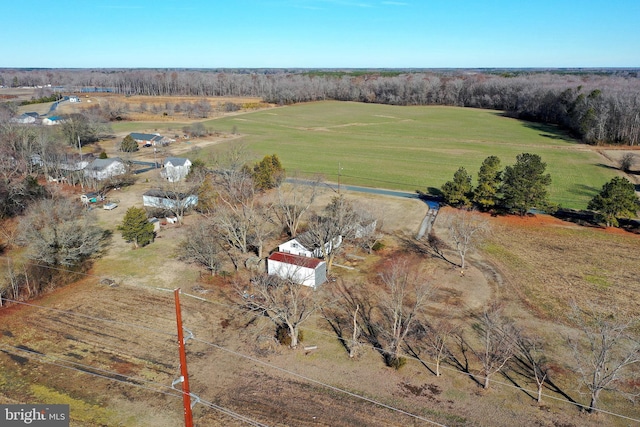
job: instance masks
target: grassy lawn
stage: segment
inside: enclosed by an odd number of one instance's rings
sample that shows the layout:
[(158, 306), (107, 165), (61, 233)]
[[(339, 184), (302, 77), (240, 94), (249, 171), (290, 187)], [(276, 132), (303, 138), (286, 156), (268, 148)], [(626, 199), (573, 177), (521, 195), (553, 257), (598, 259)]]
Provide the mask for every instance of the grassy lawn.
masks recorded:
[[(217, 131), (230, 132), (234, 130), (246, 136), (241, 140), (258, 156), (277, 153), (288, 172), (297, 171), (308, 174), (322, 173), (328, 180), (337, 181), (340, 164), (342, 183), (412, 191), (432, 187), (438, 188), (453, 176), (458, 167), (463, 166), (474, 175), (485, 158), (490, 155), (499, 155), (504, 165), (513, 164), (517, 154), (528, 152), (538, 154), (547, 164), (553, 180), (550, 190), (551, 200), (565, 207), (583, 208), (604, 183), (615, 175), (615, 171), (601, 165), (599, 156), (554, 127), (504, 117), (497, 111), (450, 107), (409, 107), (343, 102), (321, 102), (296, 105), (206, 121), (206, 126)], [(177, 128), (181, 125), (172, 123), (157, 125)], [(220, 146), (208, 150), (220, 150)]]

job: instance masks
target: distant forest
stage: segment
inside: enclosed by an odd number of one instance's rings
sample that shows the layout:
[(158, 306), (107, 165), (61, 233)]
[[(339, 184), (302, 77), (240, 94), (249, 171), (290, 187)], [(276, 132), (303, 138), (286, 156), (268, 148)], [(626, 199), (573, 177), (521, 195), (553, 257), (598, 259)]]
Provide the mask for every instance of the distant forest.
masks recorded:
[(446, 105), (500, 110), (512, 117), (561, 126), (577, 138), (589, 144), (603, 144), (638, 145), (640, 141), (640, 80), (637, 70), (459, 70), (438, 71), (390, 70), (314, 70), (169, 70), (147, 69), (1, 69), (0, 74), (0, 85), (17, 87), (51, 85), (67, 92), (76, 92), (98, 88), (125, 95), (240, 96), (261, 98), (266, 102), (282, 105), (319, 100), (335, 100), (400, 105)]

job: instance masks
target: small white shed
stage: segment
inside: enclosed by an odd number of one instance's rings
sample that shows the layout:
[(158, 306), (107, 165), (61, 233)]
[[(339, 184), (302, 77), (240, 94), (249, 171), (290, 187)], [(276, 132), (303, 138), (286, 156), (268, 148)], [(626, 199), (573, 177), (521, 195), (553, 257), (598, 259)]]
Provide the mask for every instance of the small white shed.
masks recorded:
[(302, 285), (315, 288), (323, 283), (327, 281), (326, 266), (326, 262), (320, 259), (279, 252), (274, 252), (267, 258), (267, 271), (269, 275), (277, 275), (285, 279), (291, 280)]

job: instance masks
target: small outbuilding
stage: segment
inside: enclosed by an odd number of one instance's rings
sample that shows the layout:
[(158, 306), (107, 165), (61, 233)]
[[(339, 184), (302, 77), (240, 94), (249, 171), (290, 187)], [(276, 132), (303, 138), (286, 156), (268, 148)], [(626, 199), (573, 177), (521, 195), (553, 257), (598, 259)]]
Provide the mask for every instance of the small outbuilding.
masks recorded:
[(287, 279), (305, 286), (316, 288), (327, 280), (326, 262), (320, 259), (280, 252), (274, 252), (267, 258), (267, 273), (270, 275), (277, 275), (283, 279)]

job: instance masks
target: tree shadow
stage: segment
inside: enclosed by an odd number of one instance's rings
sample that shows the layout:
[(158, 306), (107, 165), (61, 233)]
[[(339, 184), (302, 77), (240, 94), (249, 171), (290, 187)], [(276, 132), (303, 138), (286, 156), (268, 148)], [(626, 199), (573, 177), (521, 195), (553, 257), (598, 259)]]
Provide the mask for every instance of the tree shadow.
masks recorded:
[[(535, 376), (533, 373), (533, 366), (525, 359), (516, 355), (514, 358), (515, 363), (511, 364), (511, 368), (514, 373), (535, 382)], [(551, 378), (547, 377), (544, 382), (543, 388), (560, 395), (570, 403), (578, 407), (579, 411), (582, 409), (582, 405), (576, 401), (552, 381)], [(502, 372), (503, 376), (509, 380), (512, 384), (534, 400), (538, 400), (536, 396), (532, 396), (529, 392), (522, 387), (506, 372)]]
[(480, 387), (483, 387), (483, 383), (477, 379), (475, 375), (470, 371), (468, 354), (470, 350), (470, 347), (462, 335), (458, 335), (456, 338), (458, 346), (458, 350), (460, 351), (460, 356), (459, 358), (452, 354), (450, 354), (447, 360), (453, 367), (464, 373), (474, 382)]
[(520, 119), (523, 126), (527, 128), (535, 130), (539, 132), (539, 136), (549, 139), (561, 141), (574, 144), (583, 144), (578, 139), (573, 136), (570, 132), (557, 126), (557, 125), (541, 123), (537, 122), (527, 121)]
[(427, 237), (419, 240), (412, 236), (402, 235), (398, 235), (401, 245), (406, 251), (432, 257), (443, 260), (453, 266), (457, 266), (458, 264), (448, 259), (443, 251), (448, 247), (445, 243), (433, 233), (430, 233)]
[(437, 375), (435, 371), (430, 367), (428, 365), (426, 362), (424, 362), (420, 356), (419, 352), (418, 352), (409, 344), (405, 344), (406, 348), (411, 356), (420, 362), (428, 371), (434, 375)]

